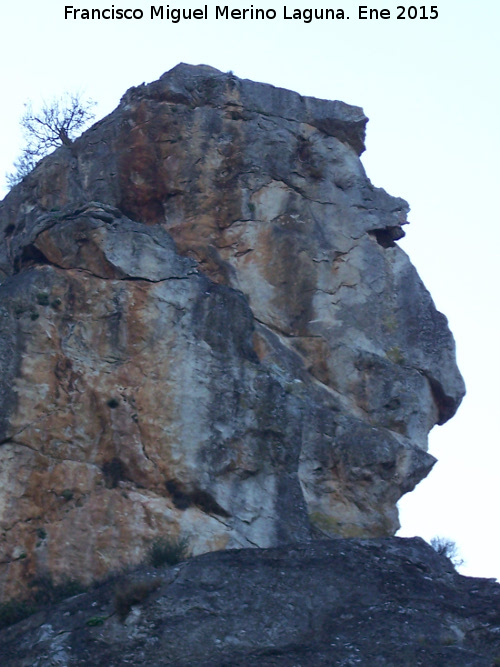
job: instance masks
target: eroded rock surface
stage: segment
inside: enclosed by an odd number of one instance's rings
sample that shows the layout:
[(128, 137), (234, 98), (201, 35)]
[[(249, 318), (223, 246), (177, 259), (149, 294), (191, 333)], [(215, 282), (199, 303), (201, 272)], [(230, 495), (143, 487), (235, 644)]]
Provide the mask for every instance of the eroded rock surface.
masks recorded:
[[(461, 577), (443, 555), (439, 556), (421, 539), (384, 538), (371, 540), (337, 539), (270, 549), (232, 550), (202, 555), (178, 566), (150, 572), (139, 570), (42, 612), (0, 633), (0, 643), (4, 667), (24, 665), (109, 666), (135, 665), (189, 667), (309, 667), (367, 665), (402, 667), (493, 667), (500, 658), (500, 586), (492, 580)], [(126, 591), (133, 602), (135, 587), (145, 581), (151, 592), (120, 619), (116, 609), (116, 591)]]
[(118, 108), (71, 145), (48, 156), (0, 205), (0, 346), (0, 531), (0, 586), (4, 596), (21, 595), (33, 576), (77, 577), (87, 583), (118, 567), (140, 561), (152, 540), (162, 534), (187, 536), (193, 553), (232, 547), (269, 546), (310, 540), (313, 536), (384, 536), (398, 529), (396, 502), (430, 472), (435, 459), (426, 452), (428, 430), (452, 417), (464, 393), (451, 333), (404, 252), (394, 242), (402, 236), (409, 205), (370, 184), (360, 161), (366, 118), (358, 107), (309, 98), (271, 86), (238, 79), (208, 67), (178, 66), (154, 83), (127, 91)]

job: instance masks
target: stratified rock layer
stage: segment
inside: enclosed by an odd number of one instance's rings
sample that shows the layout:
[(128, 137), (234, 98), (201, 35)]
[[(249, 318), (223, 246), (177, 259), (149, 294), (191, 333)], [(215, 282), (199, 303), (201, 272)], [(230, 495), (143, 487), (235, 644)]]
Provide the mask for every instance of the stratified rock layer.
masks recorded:
[(0, 205), (0, 279), (1, 409), (0, 420), (0, 586), (6, 596), (21, 594), (29, 579), (46, 574), (91, 580), (117, 567), (140, 561), (155, 536), (186, 535), (194, 553), (230, 547), (267, 546), (307, 540), (314, 536), (377, 536), (393, 534), (398, 526), (396, 502), (430, 471), (435, 459), (426, 452), (428, 430), (452, 417), (464, 393), (449, 329), (404, 252), (397, 245), (409, 206), (369, 183), (360, 161), (366, 120), (360, 108), (309, 98), (203, 67), (180, 65), (152, 84), (127, 91), (118, 109), (69, 146), (46, 158)]

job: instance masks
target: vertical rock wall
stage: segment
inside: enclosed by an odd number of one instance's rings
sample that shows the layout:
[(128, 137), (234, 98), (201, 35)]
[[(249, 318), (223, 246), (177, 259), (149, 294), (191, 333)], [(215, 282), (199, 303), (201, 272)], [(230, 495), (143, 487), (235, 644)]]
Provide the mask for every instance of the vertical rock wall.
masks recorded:
[(128, 90), (117, 109), (72, 144), (50, 155), (0, 203), (0, 330), (0, 585), (5, 596), (20, 594), (31, 579), (49, 574), (56, 580), (66, 576), (88, 581), (118, 567), (141, 560), (154, 537), (185, 535), (194, 553), (230, 547), (275, 545), (320, 536), (380, 536), (393, 534), (398, 526), (396, 502), (428, 473), (435, 461), (426, 451), (428, 430), (452, 417), (465, 393), (448, 327), (404, 252), (396, 245), (406, 221), (407, 203), (371, 185), (360, 162), (366, 119), (361, 109), (239, 79), (208, 67), (180, 65), (152, 84)]

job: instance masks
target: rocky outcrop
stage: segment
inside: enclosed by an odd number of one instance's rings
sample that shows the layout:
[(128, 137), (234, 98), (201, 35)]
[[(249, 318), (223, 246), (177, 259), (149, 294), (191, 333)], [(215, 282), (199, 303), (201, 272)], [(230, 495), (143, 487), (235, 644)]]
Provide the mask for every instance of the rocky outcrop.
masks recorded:
[(24, 665), (107, 666), (135, 665), (189, 667), (246, 667), (250, 666), (323, 667), (352, 665), (470, 667), (491, 667), (500, 661), (500, 586), (493, 580), (460, 577), (445, 557), (439, 556), (421, 539), (385, 538), (372, 540), (338, 539), (264, 550), (232, 550), (202, 555), (173, 568), (131, 573), (40, 613), (0, 633), (3, 667)]
[(398, 529), (396, 502), (428, 473), (435, 461), (426, 451), (428, 431), (453, 416), (465, 392), (448, 327), (403, 251), (394, 242), (402, 236), (408, 205), (369, 183), (360, 160), (366, 119), (359, 107), (309, 98), (203, 67), (180, 65), (152, 84), (128, 90), (116, 111), (95, 125), (70, 147), (64, 146), (43, 161), (0, 205), (0, 346), (0, 477), (0, 587), (6, 597), (21, 595), (32, 578), (43, 575), (76, 577), (87, 583), (121, 566), (139, 562), (157, 535), (187, 536), (193, 553), (244, 546), (266, 547), (324, 536), (385, 536)]

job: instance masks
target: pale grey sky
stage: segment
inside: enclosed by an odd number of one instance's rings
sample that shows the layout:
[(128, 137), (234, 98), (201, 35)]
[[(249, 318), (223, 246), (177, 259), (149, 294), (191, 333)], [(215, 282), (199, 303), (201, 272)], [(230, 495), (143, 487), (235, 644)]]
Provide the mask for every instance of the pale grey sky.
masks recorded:
[[(348, 0), (340, 4), (350, 19), (305, 23), (299, 20), (214, 20), (216, 3), (208, 3), (210, 20), (173, 22), (148, 19), (151, 4), (140, 0), (122, 4), (116, 0), (114, 6), (143, 8), (145, 16), (141, 21), (64, 20), (65, 0), (27, 0), (22, 3), (3, 3), (0, 9), (0, 56), (3, 92), (0, 110), (0, 177), (9, 170), (20, 148), (18, 121), (27, 98), (36, 103), (68, 91), (81, 90), (98, 102), (97, 117), (110, 113), (128, 87), (155, 79), (179, 62), (205, 63), (240, 76), (296, 90), (302, 94), (340, 100), (363, 107), (370, 120), (363, 162), (373, 183), (409, 201), (412, 209), (406, 238), (401, 242), (431, 292), (439, 309), (446, 313), (457, 342), (459, 363), (469, 392), (456, 418), (431, 432), (430, 449), (440, 460), (430, 476), (401, 503), (402, 534), (429, 537), (439, 534), (456, 540), (467, 563), (462, 571), (477, 576), (500, 576), (497, 529), (500, 455), (496, 416), (498, 391), (500, 323), (497, 273), (500, 224), (496, 194), (498, 190), (500, 136), (498, 124), (500, 47), (497, 33), (500, 22), (500, 4), (492, 0), (473, 3), (462, 0), (437, 1), (438, 19), (396, 19), (398, 3), (385, 1), (368, 6), (390, 9), (391, 20), (357, 20), (358, 4)], [(289, 15), (296, 8), (328, 8), (329, 3), (298, 0), (287, 5)], [(280, 18), (285, 2), (253, 2), (254, 8), (274, 8)], [(205, 5), (182, 0), (169, 6), (195, 9)], [(112, 7), (100, 0), (79, 4), (74, 7)], [(230, 8), (252, 7), (233, 3)]]

